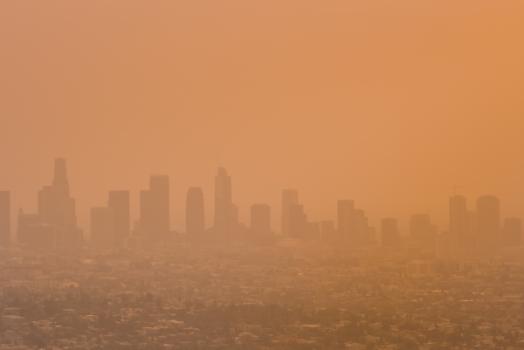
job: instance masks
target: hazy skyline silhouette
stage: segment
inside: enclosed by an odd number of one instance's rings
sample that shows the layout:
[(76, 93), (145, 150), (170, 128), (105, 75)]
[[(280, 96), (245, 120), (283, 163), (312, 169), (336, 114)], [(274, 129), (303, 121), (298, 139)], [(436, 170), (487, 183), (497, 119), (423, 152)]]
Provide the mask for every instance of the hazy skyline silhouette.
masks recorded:
[(454, 195), (449, 198), (447, 225), (438, 226), (433, 223), (431, 215), (426, 213), (415, 213), (410, 216), (407, 230), (400, 228), (398, 218), (384, 217), (376, 227), (369, 221), (366, 210), (356, 206), (354, 200), (346, 199), (337, 200), (336, 212), (321, 220), (312, 220), (308, 213), (308, 208), (301, 203), (299, 191), (294, 189), (283, 189), (281, 193), (280, 214), (280, 231), (273, 229), (275, 223), (271, 218), (271, 206), (264, 203), (251, 204), (249, 221), (243, 221), (238, 217), (239, 207), (233, 203), (234, 179), (224, 167), (218, 167), (215, 177), (213, 223), (206, 226), (205, 197), (201, 187), (191, 187), (187, 190), (185, 212), (185, 228), (172, 227), (172, 200), (169, 175), (151, 175), (148, 188), (139, 192), (139, 212), (136, 217), (131, 214), (131, 192), (124, 190), (109, 190), (106, 206), (91, 206), (88, 231), (78, 226), (77, 221), (76, 199), (71, 193), (66, 158), (57, 158), (54, 162), (54, 169), (51, 184), (43, 187), (37, 194), (38, 207), (36, 212), (28, 212), (23, 208), (18, 209), (16, 230), (11, 229), (10, 218), (13, 214), (11, 207), (11, 191), (0, 191), (0, 247), (14, 246), (39, 250), (76, 250), (89, 247), (101, 251), (118, 251), (122, 249), (153, 249), (164, 248), (177, 242), (216, 243), (220, 246), (241, 243), (277, 244), (290, 240), (295, 244), (313, 242), (332, 244), (352, 250), (386, 248), (386, 255), (396, 251), (415, 256), (449, 258), (493, 257), (502, 252), (522, 246), (522, 218), (508, 216), (503, 212), (500, 199), (492, 195), (479, 196), (472, 205), (463, 195)]

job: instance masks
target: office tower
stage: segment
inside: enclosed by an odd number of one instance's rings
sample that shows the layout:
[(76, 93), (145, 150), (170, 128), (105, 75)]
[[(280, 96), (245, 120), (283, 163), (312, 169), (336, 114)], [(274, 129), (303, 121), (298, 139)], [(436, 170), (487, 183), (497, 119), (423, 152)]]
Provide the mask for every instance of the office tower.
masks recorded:
[(158, 175), (150, 177), (150, 185), (148, 190), (144, 190), (140, 192), (140, 216), (138, 228), (139, 234), (143, 239), (145, 244), (152, 243), (156, 243), (167, 237), (170, 231), (170, 181), (168, 176)]
[(256, 204), (251, 207), (251, 222), (250, 227), (253, 234), (262, 235), (269, 235), (271, 232), (271, 219), (270, 206), (265, 204)]
[(392, 218), (386, 218), (381, 221), (381, 229), (382, 245), (386, 247), (395, 247), (399, 246), (401, 242), (400, 235), (398, 227), (398, 223), (396, 219)]
[(359, 209), (354, 211), (354, 219), (353, 228), (350, 229), (354, 233), (351, 235), (350, 233), (350, 240), (354, 240), (355, 244), (360, 246), (370, 244), (372, 241), (368, 219), (363, 210)]
[(288, 236), (290, 235), (291, 225), (290, 219), (291, 215), (291, 208), (299, 204), (298, 191), (293, 189), (286, 189), (282, 191), (282, 211), (281, 220), (282, 230), (282, 234)]
[(435, 244), (436, 234), (436, 227), (431, 223), (431, 219), (429, 215), (425, 214), (416, 214), (412, 216), (411, 215), (409, 228), (410, 230), (410, 238), (414, 244), (427, 248), (431, 247)]
[(90, 225), (91, 241), (94, 248), (102, 250), (103, 249), (113, 249), (115, 242), (115, 216), (111, 209), (106, 207), (97, 207), (91, 209), (90, 218)]
[(304, 238), (309, 230), (307, 217), (304, 211), (304, 207), (301, 205), (291, 205), (289, 208), (289, 221), (288, 226), (289, 224), (288, 230), (289, 228), (288, 236), (295, 238)]
[(9, 245), (11, 240), (11, 213), (10, 192), (6, 191), (0, 191), (0, 245), (5, 247)]
[(522, 242), (522, 222), (520, 218), (508, 218), (504, 220), (503, 230), (502, 228), (503, 243), (505, 246), (512, 247), (520, 246)]
[(196, 235), (204, 233), (205, 229), (205, 220), (204, 197), (203, 192), (201, 188), (193, 187), (188, 189), (186, 200), (186, 233), (190, 235)]
[(477, 217), (477, 233), (479, 253), (483, 255), (487, 254), (491, 255), (495, 252), (496, 248), (500, 243), (500, 223), (501, 219), (500, 212), (500, 204), (499, 199), (493, 196), (483, 196), (478, 198), (476, 211)]
[(215, 178), (215, 206), (214, 227), (217, 232), (223, 234), (232, 234), (231, 230), (233, 229), (235, 217), (235, 209), (232, 200), (232, 185), (231, 178), (227, 173), (226, 169), (220, 167)]
[(350, 200), (339, 200), (337, 203), (337, 214), (338, 234), (339, 238), (355, 246), (365, 245), (371, 243), (372, 239), (370, 235), (370, 230), (368, 220), (363, 210), (355, 208), (354, 201)]
[(69, 248), (78, 246), (81, 242), (82, 238), (82, 234), (77, 226), (76, 209), (76, 205), (75, 201), (70, 195), (69, 184), (67, 174), (66, 161), (63, 159), (55, 159), (54, 176), (51, 186), (46, 186), (38, 193), (38, 216), (42, 224), (48, 225), (55, 231), (57, 248)]
[(109, 191), (108, 207), (113, 216), (113, 229), (114, 233), (113, 238), (113, 246), (116, 248), (120, 248), (124, 247), (130, 234), (130, 195), (129, 191)]
[(458, 195), (450, 197), (449, 204), (449, 236), (450, 244), (452, 249), (457, 249), (462, 253), (473, 250), (474, 244), (472, 234), (472, 215), (467, 208), (467, 201), (465, 197)]

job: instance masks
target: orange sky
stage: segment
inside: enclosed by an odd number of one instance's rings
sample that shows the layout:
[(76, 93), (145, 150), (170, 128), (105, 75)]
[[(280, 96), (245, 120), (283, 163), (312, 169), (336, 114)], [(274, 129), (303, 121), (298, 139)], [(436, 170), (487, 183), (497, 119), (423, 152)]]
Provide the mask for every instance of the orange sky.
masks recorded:
[(499, 194), (507, 214), (524, 216), (524, 45), (524, 3), (520, 0), (354, 0), (223, 0), (89, 0), (20, 0), (0, 2), (0, 162), (0, 187), (13, 190), (17, 206), (35, 209), (37, 189), (50, 181), (53, 157), (64, 156), (69, 160), (72, 189), (79, 202), (80, 215), (84, 224), (89, 206), (103, 204), (108, 189), (132, 189), (135, 208), (139, 189), (145, 187), (150, 173), (167, 173), (172, 176), (175, 227), (181, 227), (181, 210), (188, 185), (203, 185), (211, 218), (212, 183), (216, 165), (224, 165), (233, 176), (235, 201), (242, 207), (241, 215), (247, 216), (247, 206), (254, 202), (270, 202), (276, 217), (281, 188), (297, 187), (312, 219), (333, 218), (337, 198), (351, 198), (368, 211), (373, 221), (385, 215), (404, 217), (415, 211), (429, 212), (441, 220), (445, 218), (447, 198), (456, 184), (465, 195)]

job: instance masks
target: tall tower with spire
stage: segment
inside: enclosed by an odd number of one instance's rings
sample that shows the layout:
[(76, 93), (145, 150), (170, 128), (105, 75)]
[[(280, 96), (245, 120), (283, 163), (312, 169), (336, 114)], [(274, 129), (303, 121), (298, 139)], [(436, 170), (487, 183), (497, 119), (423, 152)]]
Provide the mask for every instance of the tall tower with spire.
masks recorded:
[(217, 232), (223, 234), (229, 234), (232, 229), (233, 229), (235, 216), (235, 208), (232, 201), (232, 187), (231, 178), (224, 167), (220, 167), (215, 178), (215, 206), (214, 227)]
[(57, 247), (68, 247), (77, 246), (81, 240), (81, 231), (77, 228), (76, 205), (75, 200), (70, 196), (69, 189), (69, 184), (67, 176), (67, 171), (66, 160), (62, 158), (57, 158), (54, 164), (54, 172), (52, 184), (43, 188), (38, 195), (38, 214), (42, 223), (51, 227), (55, 234), (55, 238)]

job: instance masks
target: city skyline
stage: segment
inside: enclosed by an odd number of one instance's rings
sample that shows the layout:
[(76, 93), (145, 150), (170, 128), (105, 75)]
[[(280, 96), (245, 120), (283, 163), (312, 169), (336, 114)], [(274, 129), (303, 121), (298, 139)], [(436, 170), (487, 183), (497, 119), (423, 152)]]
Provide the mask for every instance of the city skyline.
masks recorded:
[(171, 218), (175, 213), (171, 208), (170, 175), (150, 175), (149, 188), (138, 193), (139, 214), (136, 218), (131, 215), (131, 192), (127, 190), (112, 190), (108, 192), (107, 206), (91, 206), (89, 224), (84, 234), (77, 225), (76, 199), (71, 194), (66, 158), (55, 158), (51, 184), (38, 192), (38, 209), (36, 213), (28, 213), (22, 208), (18, 208), (17, 227), (11, 224), (12, 209), (10, 191), (0, 191), (0, 234), (2, 245), (6, 246), (13, 242), (31, 247), (45, 246), (81, 246), (85, 240), (93, 248), (114, 249), (128, 246), (139, 247), (155, 246), (178, 233), (202, 238), (209, 237), (221, 237), (225, 243), (243, 236), (261, 236), (339, 242), (351, 247), (358, 247), (379, 244), (385, 247), (399, 247), (407, 242), (422, 250), (434, 250), (439, 240), (444, 239), (454, 252), (477, 251), (484, 255), (491, 255), (499, 247), (520, 245), (522, 241), (522, 219), (506, 215), (502, 212), (500, 199), (492, 195), (482, 195), (470, 204), (463, 195), (455, 194), (449, 197), (448, 225), (440, 227), (434, 224), (430, 214), (417, 212), (410, 215), (407, 230), (399, 227), (399, 218), (383, 217), (375, 227), (369, 222), (366, 211), (356, 206), (355, 201), (348, 199), (338, 199), (334, 217), (312, 220), (308, 216), (308, 211), (301, 201), (299, 191), (295, 189), (281, 189), (280, 231), (274, 229), (275, 222), (271, 217), (271, 205), (256, 202), (249, 206), (250, 216), (249, 221), (242, 221), (238, 215), (239, 208), (234, 204), (234, 181), (224, 167), (219, 167), (215, 177), (213, 225), (206, 225), (205, 195), (201, 187), (187, 188), (185, 214), (185, 227), (181, 230), (173, 227)]
[[(507, 205), (507, 198), (500, 197), (495, 193), (491, 193), (484, 191), (466, 195), (460, 186), (451, 186), (448, 193), (443, 193), (439, 201), (413, 208), (413, 211), (407, 211), (395, 216), (396, 204), (390, 199), (383, 201), (389, 204), (390, 210), (375, 211), (371, 209), (365, 209), (373, 225), (378, 227), (382, 218), (390, 216), (399, 219), (402, 231), (407, 232), (409, 228), (409, 221), (412, 214), (417, 213), (430, 215), (433, 222), (440, 227), (448, 225), (449, 219), (447, 206), (449, 198), (458, 195), (465, 197), (473, 203), (479, 197), (492, 195), (504, 200), (504, 209), (510, 217), (524, 217), (524, 213)], [(196, 187), (194, 182), (187, 188), (183, 188), (176, 180), (175, 175), (151, 175), (145, 177), (146, 183), (150, 182), (152, 176), (166, 176), (176, 184), (176, 189), (169, 188), (170, 207), (170, 226), (181, 230), (185, 227), (186, 191), (192, 187), (200, 189), (204, 197), (205, 225), (212, 226), (214, 221), (214, 201), (213, 196), (214, 188), (212, 176), (208, 176), (208, 180)], [(117, 184), (114, 189), (108, 188), (107, 190), (95, 189), (100, 193), (102, 199), (90, 204), (85, 199), (75, 204), (77, 208), (77, 220), (84, 226), (88, 226), (91, 208), (104, 203), (109, 192), (128, 192), (130, 196), (130, 215), (138, 218), (140, 211), (140, 197), (143, 185), (139, 185), (137, 188), (127, 189)], [(239, 206), (234, 205), (238, 211), (239, 219), (245, 223), (249, 222), (250, 206), (259, 202), (269, 205), (276, 210), (281, 210), (282, 192), (291, 191), (299, 191), (300, 197), (309, 192), (309, 188), (292, 188), (285, 187), (281, 189), (273, 189), (274, 196), (262, 195), (266, 200), (254, 198), (244, 199)], [(337, 201), (342, 200), (335, 195), (327, 200), (328, 204), (322, 203), (330, 209), (326, 211), (315, 212), (315, 202), (311, 200), (307, 202), (308, 211), (315, 221), (330, 220), (336, 220)], [(32, 200), (20, 203), (17, 193), (28, 191), (23, 188), (11, 189), (4, 186), (0, 190), (10, 192), (11, 196), (10, 201), (12, 208), (23, 209), (30, 211), (38, 210), (38, 201)], [(273, 218), (272, 224), (277, 231), (282, 231), (282, 212)], [(366, 203), (366, 197), (358, 198), (359, 206), (363, 207), (362, 203)], [(242, 192), (237, 189), (237, 196), (241, 198)], [(11, 221), (16, 227), (16, 221), (13, 215)], [(220, 169), (225, 167), (217, 166), (212, 170)], [(350, 197), (350, 201), (356, 202), (358, 200)], [(403, 197), (398, 197), (400, 203)]]

